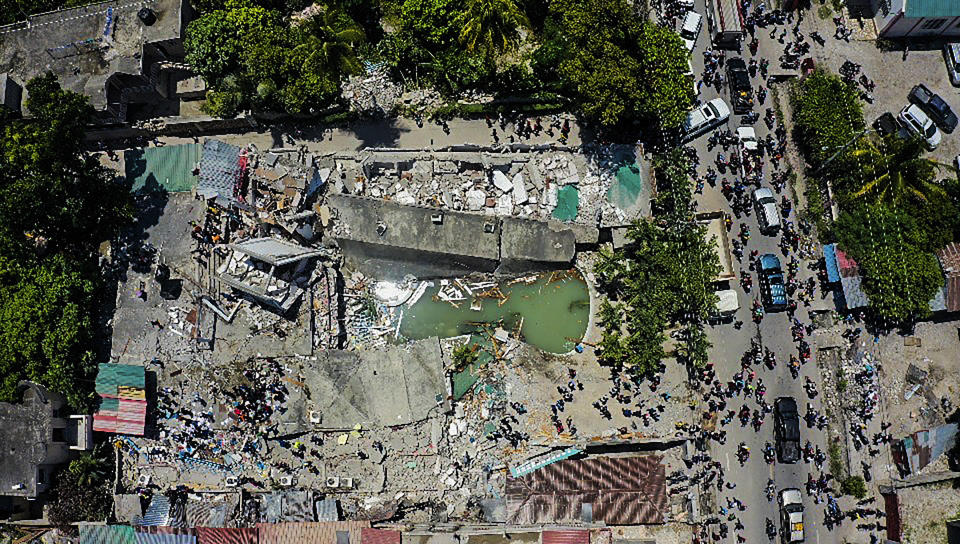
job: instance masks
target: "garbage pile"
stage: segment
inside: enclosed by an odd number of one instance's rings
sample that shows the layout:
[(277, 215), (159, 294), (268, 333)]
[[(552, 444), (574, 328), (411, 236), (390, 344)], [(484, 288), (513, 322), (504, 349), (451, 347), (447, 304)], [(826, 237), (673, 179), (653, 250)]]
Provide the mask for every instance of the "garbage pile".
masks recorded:
[(357, 76), (350, 76), (342, 87), (341, 96), (347, 101), (350, 110), (364, 114), (385, 115), (394, 111), (401, 102), (403, 88), (391, 78), (385, 64), (374, 65), (367, 65), (367, 70), (365, 74)]

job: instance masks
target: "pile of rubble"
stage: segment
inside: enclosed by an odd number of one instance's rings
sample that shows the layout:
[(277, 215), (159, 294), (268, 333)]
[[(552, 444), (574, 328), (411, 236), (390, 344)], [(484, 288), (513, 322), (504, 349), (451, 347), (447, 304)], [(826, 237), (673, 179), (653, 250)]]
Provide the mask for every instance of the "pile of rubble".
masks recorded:
[(391, 113), (400, 105), (403, 88), (391, 78), (385, 65), (368, 65), (367, 73), (359, 76), (350, 76), (342, 86), (341, 96), (348, 102), (350, 111), (366, 114), (383, 115)]
[[(630, 214), (611, 203), (606, 196), (616, 178), (617, 164), (610, 160), (566, 151), (529, 151), (521, 153), (509, 153), (440, 151), (436, 152), (367, 150), (358, 154), (336, 155), (331, 190), (392, 200), (403, 205), (418, 205), (537, 219), (555, 218), (594, 225), (598, 219), (607, 224), (622, 224), (631, 218)], [(573, 209), (562, 214), (557, 212), (558, 204)]]

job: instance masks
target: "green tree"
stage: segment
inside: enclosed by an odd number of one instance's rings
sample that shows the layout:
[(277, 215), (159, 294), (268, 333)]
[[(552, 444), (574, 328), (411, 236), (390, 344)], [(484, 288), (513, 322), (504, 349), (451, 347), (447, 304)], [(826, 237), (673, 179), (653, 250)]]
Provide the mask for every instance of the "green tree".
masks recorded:
[(563, 43), (563, 55), (557, 71), (565, 88), (577, 102), (585, 116), (607, 127), (614, 127), (639, 120), (667, 129), (679, 127), (693, 99), (687, 81), (683, 74), (687, 69), (688, 54), (678, 35), (651, 22), (624, 0), (551, 0), (550, 9)]
[(926, 204), (933, 198), (946, 196), (946, 191), (934, 181), (937, 172), (946, 166), (934, 160), (923, 156), (925, 151), (919, 138), (904, 140), (896, 135), (889, 135), (878, 142), (866, 137), (860, 139), (858, 147), (849, 152), (849, 159), (845, 161), (863, 182), (861, 186), (853, 191), (850, 196), (854, 199), (869, 197), (877, 201), (898, 204), (907, 199), (914, 199)]
[(521, 28), (530, 28), (530, 23), (525, 14), (521, 11), (513, 0), (467, 0), (466, 8), (460, 14), (457, 21), (461, 28), (458, 40), (471, 52), (483, 50), (491, 55), (503, 52), (514, 47), (519, 40)]
[(53, 498), (50, 504), (49, 517), (51, 524), (58, 527), (65, 527), (77, 521), (105, 521), (110, 514), (113, 504), (111, 489), (111, 482), (108, 478), (102, 460), (84, 461), (74, 470), (75, 464), (79, 460), (72, 461), (68, 469), (59, 471), (52, 494)]
[(943, 277), (935, 257), (924, 245), (927, 238), (914, 219), (903, 210), (880, 204), (860, 206), (842, 214), (836, 225), (840, 246), (857, 261), (863, 280), (863, 287), (869, 298), (871, 311), (878, 317), (893, 325), (906, 324), (929, 315), (929, 302), (943, 283)]
[(851, 495), (857, 499), (861, 499), (865, 497), (867, 493), (867, 489), (865, 481), (862, 476), (854, 475), (843, 479), (841, 482), (841, 492), (846, 495)]
[(810, 163), (816, 168), (853, 139), (865, 128), (862, 106), (855, 89), (835, 75), (818, 68), (810, 75), (794, 84), (791, 90), (791, 100), (793, 108), (793, 118), (798, 139)]
[(36, 251), (39, 246), (48, 251), (64, 251), (79, 255), (87, 254), (103, 241), (111, 238), (132, 216), (132, 207), (128, 193), (98, 161), (83, 149), (85, 125), (91, 118), (92, 110), (82, 95), (61, 89), (55, 76), (49, 73), (27, 82), (26, 89), (29, 94), (26, 106), (34, 115), (33, 119), (11, 121), (3, 125), (0, 140), (0, 249), (7, 253), (20, 250)]
[(75, 478), (78, 485), (83, 486), (92, 486), (101, 483), (106, 479), (108, 466), (105, 459), (101, 456), (99, 447), (91, 452), (83, 452), (75, 459), (70, 462), (68, 466), (69, 473)]
[(457, 17), (462, 3), (458, 0), (404, 0), (401, 8), (400, 21), (402, 31), (424, 45), (434, 47), (436, 51), (444, 50), (456, 44), (459, 36), (459, 29), (457, 25)]
[(92, 400), (90, 389), (82, 384), (95, 376), (95, 366), (90, 348), (95, 285), (88, 277), (90, 273), (69, 262), (65, 256), (57, 254), (46, 258), (38, 264), (18, 264), (5, 259), (0, 262), (0, 373), (3, 381), (0, 390), (0, 400), (12, 401), (17, 382), (25, 379), (35, 381), (66, 395), (70, 405), (76, 408), (89, 407)]

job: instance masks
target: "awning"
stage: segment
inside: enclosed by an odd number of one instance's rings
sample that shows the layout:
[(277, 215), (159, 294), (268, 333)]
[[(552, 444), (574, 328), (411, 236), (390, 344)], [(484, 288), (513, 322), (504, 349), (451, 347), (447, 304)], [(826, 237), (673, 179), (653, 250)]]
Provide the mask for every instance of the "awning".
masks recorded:
[(837, 261), (836, 248), (836, 244), (828, 244), (824, 246), (823, 251), (825, 262), (828, 282), (835, 283), (840, 281), (840, 274)]

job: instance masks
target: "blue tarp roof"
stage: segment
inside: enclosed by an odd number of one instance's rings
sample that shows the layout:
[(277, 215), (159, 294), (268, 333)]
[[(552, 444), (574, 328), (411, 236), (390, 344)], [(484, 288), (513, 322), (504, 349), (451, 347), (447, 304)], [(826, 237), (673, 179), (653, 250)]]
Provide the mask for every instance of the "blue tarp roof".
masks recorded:
[(825, 260), (828, 283), (835, 283), (840, 281), (840, 275), (836, 253), (836, 244), (828, 244), (823, 247), (823, 252)]

